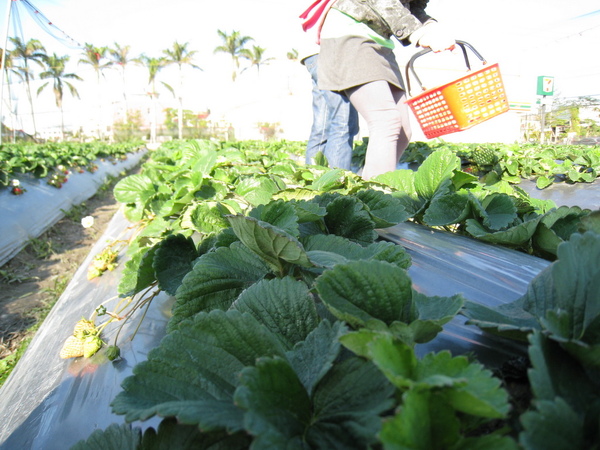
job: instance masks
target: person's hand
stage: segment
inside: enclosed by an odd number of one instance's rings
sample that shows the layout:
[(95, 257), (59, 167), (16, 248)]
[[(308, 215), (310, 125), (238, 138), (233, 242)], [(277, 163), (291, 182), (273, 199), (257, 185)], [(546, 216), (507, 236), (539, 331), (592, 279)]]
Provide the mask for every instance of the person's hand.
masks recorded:
[(442, 26), (436, 22), (434, 22), (423, 26), (422, 33), (417, 43), (418, 46), (429, 48), (434, 52), (440, 52), (446, 50), (453, 50), (457, 44), (453, 36)]

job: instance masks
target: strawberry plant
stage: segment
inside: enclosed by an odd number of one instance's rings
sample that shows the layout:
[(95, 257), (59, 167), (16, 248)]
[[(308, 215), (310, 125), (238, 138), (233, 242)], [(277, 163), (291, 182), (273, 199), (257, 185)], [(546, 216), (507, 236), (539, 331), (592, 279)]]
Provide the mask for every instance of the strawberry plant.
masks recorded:
[(572, 232), (584, 229), (597, 221), (599, 217), (577, 207), (558, 207), (551, 201), (536, 200), (517, 187), (513, 187), (504, 181), (489, 185), (481, 183), (476, 176), (463, 172), (460, 158), (449, 149), (439, 149), (428, 157), (416, 171), (400, 170), (376, 177), (372, 180), (394, 190), (390, 194), (399, 199), (413, 221), (434, 227), (440, 227), (492, 243), (514, 248), (549, 259), (554, 259), (558, 244), (569, 238)]
[[(99, 307), (95, 314), (121, 320), (148, 303), (161, 290), (176, 298), (165, 337), (122, 385), (123, 389), (112, 402), (112, 409), (129, 423), (159, 417), (160, 426), (143, 431), (125, 424), (98, 430), (74, 449), (122, 441), (121, 448), (147, 448), (167, 442), (181, 446), (236, 448), (553, 448), (548, 430), (559, 429), (577, 449), (598, 446), (597, 349), (597, 294), (592, 282), (597, 270), (600, 217), (594, 212), (577, 208), (557, 208), (552, 202), (535, 200), (505, 181), (491, 185), (462, 170), (462, 156), (443, 146), (426, 155), (417, 171), (397, 171), (367, 182), (344, 171), (296, 165), (283, 148), (196, 142), (183, 146), (172, 144), (156, 152), (141, 173), (123, 179), (115, 189), (129, 219), (137, 225), (118, 290), (126, 309)], [(430, 298), (414, 290), (407, 269), (412, 262), (402, 246), (379, 240), (376, 230), (409, 220), (558, 259), (533, 282), (523, 299), (500, 308), (487, 308), (459, 295)], [(508, 394), (495, 374), (475, 360), (444, 351), (417, 356), (419, 345), (433, 339), (458, 313), (467, 316), (473, 326), (519, 338), (528, 348), (532, 366), (529, 376), (534, 401), (514, 426)], [(118, 357), (118, 346), (109, 347), (110, 357)], [(495, 168), (503, 157), (495, 155)]]
[(596, 448), (600, 443), (599, 423), (600, 417), (600, 383), (597, 375), (600, 368), (600, 294), (595, 281), (599, 275), (600, 247), (600, 234), (589, 231), (582, 235), (575, 235), (567, 242), (559, 246), (558, 260), (543, 271), (533, 280), (526, 294), (512, 303), (493, 308), (467, 301), (462, 313), (469, 318), (469, 322), (490, 332), (502, 334), (510, 338), (528, 340), (530, 345), (529, 352), (533, 367), (529, 374), (534, 396), (534, 408), (522, 416), (524, 430), (520, 438), (527, 448), (555, 448), (546, 430), (552, 429), (556, 434), (566, 439), (563, 443), (564, 448)]
[(114, 144), (98, 143), (56, 143), (34, 144), (29, 143), (7, 144), (0, 145), (0, 187), (8, 186), (11, 179), (18, 175), (27, 174), (37, 178), (43, 178), (50, 177), (48, 183), (57, 187), (62, 186), (72, 169), (79, 171), (86, 167), (89, 171), (94, 171), (95, 160), (102, 157), (116, 160), (124, 158), (127, 154), (141, 147), (141, 143)]

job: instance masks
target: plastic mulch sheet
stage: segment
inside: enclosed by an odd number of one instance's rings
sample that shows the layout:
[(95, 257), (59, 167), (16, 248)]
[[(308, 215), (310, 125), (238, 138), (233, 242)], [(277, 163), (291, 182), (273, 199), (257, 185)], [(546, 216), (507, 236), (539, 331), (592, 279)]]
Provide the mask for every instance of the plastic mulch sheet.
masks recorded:
[[(123, 357), (113, 363), (105, 359), (101, 351), (88, 360), (83, 358), (64, 360), (58, 357), (65, 338), (72, 334), (75, 323), (83, 317), (88, 317), (99, 304), (116, 296), (120, 270), (109, 272), (91, 281), (87, 281), (87, 270), (94, 256), (102, 251), (108, 242), (128, 237), (128, 223), (120, 210), (110, 222), (106, 232), (97, 242), (40, 328), (23, 356), (0, 391), (0, 446), (1, 450), (28, 449), (67, 449), (80, 440), (86, 438), (96, 428), (105, 428), (115, 422), (122, 422), (122, 417), (111, 414), (109, 404), (119, 391), (122, 380), (132, 373), (132, 368), (138, 363), (146, 359), (148, 351), (158, 345), (165, 332), (172, 299), (166, 296), (155, 298), (134, 340), (129, 340), (138, 323), (139, 314), (124, 326), (119, 339)], [(105, 330), (102, 337), (105, 342), (112, 342), (117, 327)]]
[(93, 173), (88, 172), (71, 174), (68, 181), (59, 189), (46, 183), (46, 179), (38, 179), (25, 177), (20, 178), (21, 186), (27, 190), (23, 195), (19, 196), (12, 195), (9, 189), (0, 190), (0, 267), (8, 261), (27, 245), (29, 239), (37, 237), (57, 222), (64, 216), (64, 212), (92, 197), (109, 176), (116, 176), (121, 172), (137, 166), (147, 149), (126, 155), (127, 159), (114, 164), (109, 161), (95, 161), (98, 167), (97, 171)]
[[(119, 339), (122, 359), (113, 362), (105, 361), (99, 353), (90, 359), (61, 360), (58, 355), (65, 339), (72, 333), (74, 324), (82, 317), (88, 317), (100, 303), (116, 295), (120, 268), (92, 281), (86, 279), (87, 269), (94, 255), (102, 251), (107, 242), (126, 237), (128, 224), (119, 211), (110, 223), (106, 232), (98, 241), (49, 315), (0, 392), (0, 450), (25, 449), (66, 449), (82, 439), (86, 439), (96, 429), (104, 429), (113, 423), (124, 423), (123, 417), (112, 414), (110, 403), (120, 391), (120, 386), (136, 364), (146, 359), (149, 351), (158, 345), (165, 332), (173, 299), (162, 294), (154, 299), (135, 338), (128, 341), (137, 326), (140, 312), (124, 327)], [(416, 289), (428, 295), (450, 296), (460, 292), (469, 299), (492, 305), (513, 301), (525, 292), (530, 280), (550, 263), (524, 254), (443, 232), (437, 232), (412, 224), (402, 224), (381, 233), (383, 237), (401, 244), (410, 252), (413, 262), (409, 271)], [(485, 362), (499, 363), (508, 358), (524, 354), (525, 348), (512, 342), (504, 341), (483, 334), (476, 328), (465, 324), (458, 318), (445, 326), (445, 330), (432, 342), (418, 347), (419, 353), (449, 349), (454, 354), (474, 352)], [(112, 341), (115, 329), (103, 333), (104, 341)], [(135, 426), (158, 426), (158, 418)]]
[[(468, 300), (491, 306), (512, 302), (523, 295), (532, 279), (551, 263), (543, 259), (503, 247), (485, 243), (468, 237), (436, 230), (410, 223), (402, 223), (392, 228), (380, 231), (380, 236), (403, 246), (412, 257), (412, 266), (407, 270), (412, 279), (415, 289), (429, 296), (449, 296), (460, 294)], [(458, 316), (445, 326), (442, 333), (429, 343), (417, 346), (417, 352), (423, 353), (448, 349), (454, 354), (475, 353), (480, 361), (491, 366), (499, 366), (504, 360), (525, 355), (526, 347), (520, 343), (482, 332), (476, 327), (465, 324), (466, 318)]]
[(546, 200), (553, 200), (557, 206), (578, 206), (584, 209), (596, 210), (600, 209), (600, 182), (597, 178), (593, 183), (579, 183), (569, 184), (564, 182), (560, 183), (555, 183), (544, 189), (538, 189), (533, 181), (527, 180), (523, 180), (518, 186), (525, 190), (530, 195), (535, 198)]

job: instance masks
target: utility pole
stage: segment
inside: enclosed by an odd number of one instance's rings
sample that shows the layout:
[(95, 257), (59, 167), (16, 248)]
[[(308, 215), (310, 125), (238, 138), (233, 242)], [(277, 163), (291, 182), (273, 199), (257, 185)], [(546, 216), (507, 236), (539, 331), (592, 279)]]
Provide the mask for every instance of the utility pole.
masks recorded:
[(546, 102), (545, 100), (547, 96), (552, 96), (554, 91), (554, 77), (548, 76), (538, 76), (537, 89), (537, 94), (542, 96), (541, 102), (540, 115), (540, 143), (543, 144), (545, 143), (545, 133), (546, 111)]
[(545, 133), (546, 111), (545, 96), (543, 96), (542, 99), (540, 117), (540, 126), (541, 130), (540, 139), (540, 144), (544, 144), (545, 142)]
[(9, 30), (10, 18), (10, 14), (13, 0), (7, 0), (6, 22), (5, 27), (4, 43), (2, 51), (2, 55), (0, 67), (0, 131), (0, 146), (2, 143), (2, 130), (4, 126), (3, 113), (4, 92), (5, 70), (7, 45)]

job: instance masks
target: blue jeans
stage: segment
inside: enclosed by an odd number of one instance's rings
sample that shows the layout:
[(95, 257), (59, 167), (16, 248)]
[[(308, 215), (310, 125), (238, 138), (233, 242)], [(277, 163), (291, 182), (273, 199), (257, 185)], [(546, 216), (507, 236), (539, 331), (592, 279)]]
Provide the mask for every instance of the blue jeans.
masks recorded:
[(354, 135), (358, 134), (359, 122), (357, 110), (353, 107), (346, 96), (336, 92), (318, 89), (317, 66), (318, 54), (305, 58), (304, 63), (311, 76), (312, 82), (312, 91), (313, 121), (306, 151), (306, 164), (312, 164), (315, 157), (319, 151), (326, 157), (331, 168), (340, 168), (351, 171), (352, 152)]

